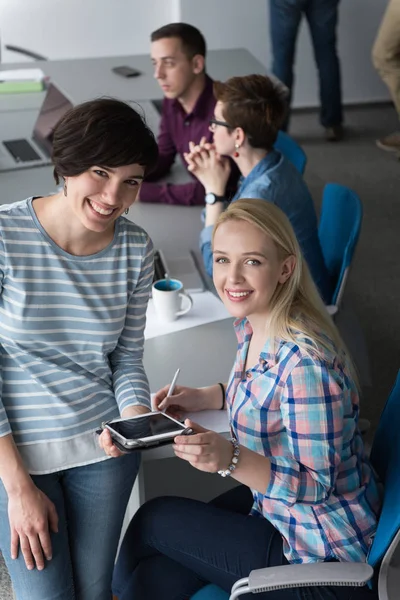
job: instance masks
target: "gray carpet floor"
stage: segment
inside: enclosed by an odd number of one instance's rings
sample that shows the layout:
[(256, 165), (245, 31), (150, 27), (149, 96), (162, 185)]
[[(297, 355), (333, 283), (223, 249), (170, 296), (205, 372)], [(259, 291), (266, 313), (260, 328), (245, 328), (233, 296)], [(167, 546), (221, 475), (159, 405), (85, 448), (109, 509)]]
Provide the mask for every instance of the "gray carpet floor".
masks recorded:
[(299, 113), (294, 116), (290, 132), (305, 149), (308, 159), (305, 177), (319, 211), (325, 182), (335, 182), (349, 186), (358, 193), (363, 204), (364, 214), (361, 234), (347, 286), (344, 301), (350, 303), (360, 322), (365, 334), (369, 354), (372, 386), (364, 389), (361, 405), (361, 415), (371, 421), (372, 426), (369, 441), (376, 426), (385, 401), (400, 365), (400, 319), (398, 310), (400, 298), (400, 200), (399, 193), (400, 163), (396, 156), (378, 149), (375, 144), (376, 139), (399, 128), (397, 116), (390, 104), (346, 109), (346, 141), (331, 144), (321, 141), (321, 133), (315, 113)]
[[(356, 313), (365, 333), (370, 359), (372, 386), (364, 390), (361, 406), (361, 415), (371, 421), (372, 427), (369, 437), (371, 437), (378, 421), (379, 416), (400, 364), (400, 320), (398, 310), (400, 295), (400, 203), (399, 193), (400, 163), (395, 156), (378, 149), (375, 144), (375, 139), (398, 129), (399, 125), (394, 109), (389, 104), (346, 109), (346, 141), (330, 144), (325, 142), (315, 112), (298, 112), (293, 115), (290, 132), (304, 148), (308, 156), (306, 179), (319, 212), (324, 184), (328, 182), (337, 182), (353, 188), (360, 196), (364, 209), (363, 227), (352, 269), (348, 282), (345, 297)], [(8, 577), (0, 558), (0, 600), (12, 599)]]

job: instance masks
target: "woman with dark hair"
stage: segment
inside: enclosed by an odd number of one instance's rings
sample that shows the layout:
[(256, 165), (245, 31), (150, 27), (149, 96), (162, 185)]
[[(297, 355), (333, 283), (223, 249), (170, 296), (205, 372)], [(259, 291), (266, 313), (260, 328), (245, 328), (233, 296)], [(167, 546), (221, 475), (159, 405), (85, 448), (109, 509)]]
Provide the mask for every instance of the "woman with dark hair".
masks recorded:
[(232, 202), (242, 198), (259, 198), (272, 202), (284, 211), (291, 223), (314, 280), (325, 302), (330, 303), (332, 295), (332, 283), (324, 262), (318, 236), (316, 211), (310, 193), (301, 175), (287, 158), (273, 147), (287, 111), (287, 105), (277, 87), (269, 77), (254, 74), (242, 77), (234, 77), (224, 82), (214, 82), (214, 95), (217, 101), (214, 118), (210, 122), (210, 129), (213, 133), (213, 144), (202, 143), (198, 146), (191, 145), (191, 152), (186, 155), (189, 170), (197, 177), (204, 187), (206, 194), (205, 227), (201, 233), (200, 244), (206, 271), (212, 276), (212, 260), (211, 239), (214, 224), (228, 201), (226, 186), (230, 172), (230, 158), (235, 162), (242, 176)]
[(110, 600), (111, 576), (125, 510), (138, 468), (138, 458), (130, 454), (111, 462), (108, 458), (120, 454), (104, 434), (99, 443), (95, 431), (103, 421), (150, 411), (149, 389), (142, 362), (146, 308), (153, 276), (153, 253), (151, 240), (142, 229), (124, 217), (135, 200), (146, 172), (157, 161), (157, 144), (140, 115), (127, 104), (113, 99), (98, 99), (74, 107), (59, 121), (53, 136), (54, 180), (64, 182), (62, 192), (46, 197), (35, 197), (0, 207), (0, 369), (2, 381), (0, 400), (0, 548), (9, 570), (17, 599), (51, 599)]

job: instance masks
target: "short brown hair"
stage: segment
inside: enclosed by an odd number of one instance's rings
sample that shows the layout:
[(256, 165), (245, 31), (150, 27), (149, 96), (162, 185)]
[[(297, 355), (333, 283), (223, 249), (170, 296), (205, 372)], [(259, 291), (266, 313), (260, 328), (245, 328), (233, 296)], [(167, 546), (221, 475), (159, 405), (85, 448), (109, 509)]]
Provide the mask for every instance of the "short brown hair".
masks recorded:
[(54, 130), (52, 141), (52, 161), (54, 165), (54, 177), (58, 185), (60, 177), (79, 175), (95, 165), (113, 168), (130, 164), (139, 164), (145, 166), (147, 171), (156, 164), (158, 156), (158, 148), (153, 133), (146, 124), (142, 116), (127, 103), (111, 98), (101, 98), (78, 105), (67, 112), (60, 120)]
[(196, 55), (206, 56), (206, 44), (205, 39), (201, 32), (195, 27), (189, 24), (180, 22), (171, 23), (156, 30), (151, 34), (151, 42), (157, 41), (164, 38), (177, 38), (181, 40), (182, 50), (189, 60), (190, 60)]
[(215, 98), (223, 103), (223, 117), (232, 128), (241, 127), (245, 133), (251, 146), (255, 148), (271, 149), (275, 143), (277, 135), (285, 117), (286, 106), (270, 77), (254, 74), (246, 76), (231, 78), (224, 83), (215, 80), (213, 89)]

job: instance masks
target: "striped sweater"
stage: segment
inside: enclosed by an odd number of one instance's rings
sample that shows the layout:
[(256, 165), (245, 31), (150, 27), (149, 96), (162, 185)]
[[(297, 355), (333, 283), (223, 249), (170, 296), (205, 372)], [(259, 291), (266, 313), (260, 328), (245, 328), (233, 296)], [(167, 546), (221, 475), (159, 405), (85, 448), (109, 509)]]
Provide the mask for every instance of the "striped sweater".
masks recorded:
[(1, 382), (0, 405), (0, 437), (11, 432), (30, 472), (42, 474), (105, 459), (104, 453), (99, 449), (94, 431), (102, 421), (119, 416), (124, 408), (139, 404), (150, 405), (149, 387), (142, 361), (146, 310), (153, 276), (153, 253), (151, 240), (141, 228), (121, 216), (116, 222), (114, 239), (103, 251), (87, 256), (71, 256), (54, 243), (39, 223), (30, 198), (18, 203), (0, 206), (0, 370)]

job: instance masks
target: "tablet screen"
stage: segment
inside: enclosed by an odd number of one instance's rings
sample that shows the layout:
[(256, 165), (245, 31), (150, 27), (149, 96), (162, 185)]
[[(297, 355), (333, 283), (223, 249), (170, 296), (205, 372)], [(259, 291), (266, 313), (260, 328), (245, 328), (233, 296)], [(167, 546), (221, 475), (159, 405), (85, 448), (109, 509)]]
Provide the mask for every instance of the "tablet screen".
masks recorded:
[(180, 430), (184, 430), (186, 426), (174, 422), (162, 413), (152, 413), (147, 416), (133, 418), (122, 421), (108, 423), (109, 427), (113, 429), (118, 433), (127, 439), (138, 439), (162, 434), (175, 433)]

